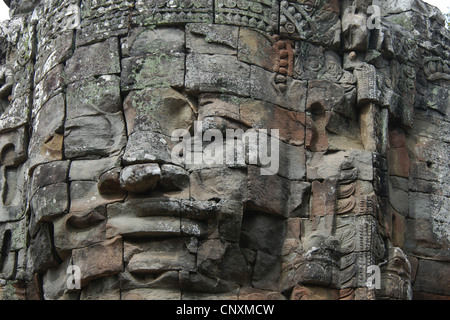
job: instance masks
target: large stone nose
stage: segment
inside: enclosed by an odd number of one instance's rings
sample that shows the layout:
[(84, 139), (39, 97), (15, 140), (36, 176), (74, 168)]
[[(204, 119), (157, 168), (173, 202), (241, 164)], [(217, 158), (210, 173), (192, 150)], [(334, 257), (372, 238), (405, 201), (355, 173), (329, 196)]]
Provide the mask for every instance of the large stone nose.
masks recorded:
[(149, 164), (139, 164), (127, 166), (123, 168), (115, 168), (104, 173), (100, 177), (98, 184), (98, 188), (101, 194), (110, 195), (117, 194), (125, 191), (138, 194), (147, 193), (156, 189), (160, 189), (166, 191), (177, 191), (189, 187), (189, 173), (179, 166), (168, 164), (147, 163)]

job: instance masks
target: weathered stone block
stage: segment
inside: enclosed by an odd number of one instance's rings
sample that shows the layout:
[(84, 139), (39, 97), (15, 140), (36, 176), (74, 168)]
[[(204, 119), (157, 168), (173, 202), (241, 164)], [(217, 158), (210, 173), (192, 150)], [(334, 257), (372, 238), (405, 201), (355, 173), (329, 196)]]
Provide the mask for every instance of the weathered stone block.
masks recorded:
[(55, 161), (38, 166), (33, 172), (33, 176), (31, 190), (31, 196), (39, 189), (49, 185), (61, 183), (66, 183), (67, 181), (70, 162), (68, 161)]
[(212, 24), (188, 24), (186, 27), (186, 47), (190, 52), (202, 54), (227, 54), (236, 55), (238, 47), (239, 28), (235, 26), (220, 26)]
[[(78, 222), (80, 219), (80, 213), (76, 212), (70, 213), (54, 220), (54, 245), (57, 251), (61, 256), (65, 256), (70, 253), (71, 249), (85, 247), (106, 240), (105, 231), (106, 220), (99, 218), (94, 209), (95, 212), (81, 213), (82, 217), (84, 216), (86, 221), (87, 226), (84, 225), (80, 226), (79, 223), (72, 223), (72, 219)], [(93, 221), (89, 221), (90, 216), (94, 217)], [(97, 222), (95, 218), (99, 219)]]
[(284, 241), (287, 230), (287, 225), (286, 220), (281, 219), (273, 215), (254, 211), (249, 211), (244, 213), (240, 242), (240, 247), (246, 249), (263, 251), (268, 254), (275, 256), (280, 256), (281, 254)]
[(112, 239), (83, 248), (72, 250), (72, 256), (73, 264), (81, 268), (81, 286), (84, 287), (89, 282), (100, 277), (109, 276), (120, 272), (124, 270), (123, 261), (123, 242), (122, 237), (119, 236)]
[(181, 190), (185, 189), (189, 187), (189, 173), (181, 167), (169, 164), (161, 165), (161, 185), (164, 190), (170, 191), (177, 190)]
[(160, 53), (159, 53), (146, 56), (126, 58), (122, 60), (121, 89), (125, 91), (143, 89), (150, 87), (163, 88), (168, 88), (171, 86), (183, 88), (184, 83), (185, 61), (184, 54), (180, 54), (174, 53), (170, 54)]
[(394, 209), (403, 215), (408, 217), (409, 207), (408, 183), (407, 179), (395, 177), (391, 177), (389, 185), (389, 200)]
[(406, 223), (406, 218), (402, 215), (395, 211), (396, 210), (390, 209), (393, 211), (392, 214), (392, 230), (391, 234), (392, 240), (393, 245), (402, 249), (403, 249), (405, 245)]
[(181, 204), (177, 201), (170, 200), (164, 199), (141, 199), (130, 199), (123, 203), (121, 202), (113, 203), (107, 206), (108, 216), (110, 218), (118, 217), (123, 216), (138, 217), (159, 216), (179, 216), (180, 212), (179, 211)]
[(105, 156), (110, 155), (121, 150), (125, 144), (126, 140), (125, 133), (125, 125), (121, 109), (121, 103), (119, 77), (112, 75), (101, 76), (97, 79), (93, 78), (88, 79), (72, 84), (68, 87), (67, 100), (67, 113), (65, 127), (64, 149), (66, 157), (70, 158), (83, 157), (95, 155)]
[[(413, 287), (413, 291), (424, 292), (443, 295), (450, 295), (450, 284), (446, 281), (442, 280), (447, 279), (450, 267), (448, 263), (423, 259), (419, 260), (419, 266), (418, 270)], [(435, 275), (431, 278), (430, 275)]]
[(277, 83), (277, 74), (256, 66), (251, 66), (251, 97), (255, 99), (266, 101), (290, 110), (304, 112), (306, 105), (306, 98), (307, 86), (306, 81), (302, 81), (294, 79), (288, 76), (288, 77), (281, 76), (283, 81)]
[(308, 42), (302, 41), (297, 41), (295, 44), (295, 56), (294, 61), (295, 61), (293, 77), (297, 79), (306, 80), (313, 80), (318, 78), (319, 74), (323, 69), (325, 65), (324, 48), (320, 46), (312, 44)]
[(68, 212), (69, 200), (68, 186), (67, 183), (58, 183), (45, 186), (37, 190), (31, 200), (31, 208), (33, 213), (35, 217), (36, 222), (53, 220), (56, 217)]
[(358, 179), (369, 181), (372, 181), (373, 177), (373, 164), (372, 159), (373, 157), (371, 152), (353, 150), (355, 151), (341, 151), (331, 154), (327, 154), (319, 152), (313, 153), (307, 153), (307, 179), (311, 180), (333, 178), (341, 178), (341, 174), (345, 175), (342, 169), (351, 161), (351, 167), (347, 169), (353, 173), (357, 174)]
[(334, 48), (339, 48), (341, 31), (340, 10), (339, 5), (333, 1), (327, 1), (316, 3), (306, 3), (302, 2), (282, 1), (280, 8), (280, 31), (281, 35), (300, 39)]
[(17, 256), (16, 252), (7, 252), (7, 255), (2, 256), (2, 268), (0, 272), (0, 276), (2, 279), (13, 280), (15, 276), (16, 270), (17, 260)]
[(247, 263), (241, 250), (237, 244), (232, 243), (228, 246), (223, 258), (218, 278), (228, 281), (236, 283), (242, 286), (247, 286), (250, 282), (251, 267)]
[(110, 195), (112, 195), (123, 192), (120, 181), (120, 174), (121, 168), (115, 168), (103, 173), (99, 178), (98, 185), (97, 184), (100, 194)]
[(151, 288), (153, 289), (140, 288), (142, 289), (133, 289), (122, 293), (121, 298), (123, 300), (162, 300), (166, 301), (177, 300), (181, 300), (182, 294), (180, 290), (174, 289), (157, 289)]
[(189, 253), (185, 247), (183, 239), (179, 238), (180, 239), (175, 239), (159, 241), (154, 241), (142, 244), (136, 243), (125, 243), (124, 254), (128, 263), (127, 268), (130, 272), (142, 274), (149, 273), (158, 273), (168, 271), (181, 270), (194, 271), (196, 266), (195, 255)]
[[(263, 33), (250, 29), (242, 28), (239, 34), (239, 39), (238, 46), (239, 44), (238, 59), (241, 61), (259, 66), (269, 71), (278, 72), (277, 68), (281, 54), (275, 45), (275, 39)], [(289, 53), (285, 48), (284, 58), (289, 58)], [(287, 67), (288, 63), (286, 60), (286, 67)]]
[(113, 276), (109, 277), (103, 277), (96, 280), (91, 281), (86, 287), (81, 290), (80, 300), (120, 300), (121, 294), (120, 290), (119, 283), (117, 276)]
[(66, 101), (67, 101), (67, 119), (69, 120), (84, 116), (92, 116), (98, 113), (109, 114), (113, 114), (121, 111), (120, 78), (115, 75), (102, 75), (97, 77), (89, 77), (68, 85)]
[(233, 201), (224, 201), (219, 209), (219, 224), (218, 229), (220, 237), (226, 241), (237, 242), (239, 241), (243, 214), (243, 207), (244, 207), (242, 202), (231, 200)]
[(81, 4), (81, 21), (80, 26), (76, 29), (77, 46), (83, 46), (87, 44), (104, 40), (112, 37), (125, 36), (128, 31), (128, 25), (133, 5), (132, 1), (117, 1), (119, 0), (107, 1), (104, 0), (98, 1), (87, 0)]
[(406, 229), (405, 250), (415, 255), (421, 256), (438, 257), (447, 257), (450, 255), (446, 252), (444, 243), (438, 237), (435, 233), (432, 222), (430, 220), (416, 219), (406, 219)]
[[(289, 144), (283, 142), (279, 142), (279, 150), (278, 148), (279, 155), (278, 159), (273, 158), (271, 162), (279, 161), (278, 169), (275, 173), (282, 177), (292, 180), (301, 180), (305, 178), (306, 174), (306, 159), (305, 150), (303, 146), (293, 146)], [(272, 162), (270, 166), (275, 166)]]
[(124, 272), (118, 274), (121, 289), (125, 291), (128, 290), (143, 288), (150, 289), (178, 289), (178, 291), (180, 287), (179, 278), (179, 271), (167, 271), (155, 276), (151, 274), (146, 275), (144, 274), (136, 275), (138, 276), (132, 274), (125, 268)]
[(180, 275), (180, 286), (183, 291), (210, 293), (217, 294), (234, 292), (234, 295), (238, 286), (232, 282), (223, 280), (219, 278), (215, 279), (210, 278), (197, 273), (183, 271), (179, 273)]
[(196, 171), (191, 174), (190, 181), (190, 188), (191, 196), (196, 200), (200, 200), (221, 199), (228, 200), (245, 201), (247, 198), (247, 177), (246, 173), (240, 170), (223, 167), (224, 168), (216, 168)]
[(280, 257), (275, 255), (269, 254), (259, 250), (257, 254), (256, 260), (252, 276), (252, 284), (255, 288), (278, 291), (278, 283), (280, 275), (281, 268)]
[(50, 99), (63, 91), (63, 88), (65, 84), (64, 77), (64, 67), (61, 63), (48, 72), (40, 82), (36, 84), (34, 94), (32, 117), (36, 116), (39, 111), (44, 104)]
[(350, 101), (347, 100), (344, 87), (328, 80), (312, 80), (308, 82), (308, 96), (306, 104), (306, 111), (317, 112), (318, 105), (320, 105), (323, 111), (333, 111), (351, 119), (356, 119), (356, 113)]
[(264, 290), (253, 288), (243, 288), (239, 291), (238, 300), (285, 300), (287, 299), (283, 295), (276, 291)]
[[(237, 97), (231, 95), (219, 94), (202, 94), (199, 96), (198, 111), (198, 121), (206, 121), (211, 120), (207, 118), (213, 118), (217, 123), (220, 117), (221, 118), (227, 119), (238, 122), (240, 121), (240, 113), (239, 106), (247, 99), (241, 99)], [(225, 126), (231, 128), (236, 125), (231, 122), (225, 123)], [(218, 124), (217, 128), (223, 132), (225, 131)]]
[(289, 210), (294, 208), (290, 206), (290, 200), (292, 200), (291, 193), (291, 188), (294, 182), (277, 175), (269, 175), (265, 176), (260, 174), (260, 168), (255, 166), (248, 166), (248, 208), (251, 210), (255, 210), (270, 213), (284, 217), (288, 217), (290, 213)]
[(44, 300), (53, 300), (62, 299), (66, 292), (67, 288), (67, 275), (66, 271), (71, 264), (71, 258), (66, 258), (58, 267), (50, 268), (44, 273), (42, 282), (43, 296)]
[(31, 166), (46, 162), (58, 160), (62, 160), (63, 154), (63, 133), (65, 114), (65, 97), (63, 94), (59, 94), (48, 101), (43, 105), (33, 122), (33, 133), (30, 140), (29, 150), (31, 157)]
[(197, 259), (197, 266), (200, 272), (205, 275), (211, 277), (217, 277), (219, 274), (221, 262), (222, 262), (227, 248), (227, 245), (218, 239), (213, 239), (211, 240), (207, 240), (198, 246)]
[(67, 83), (71, 83), (80, 80), (93, 76), (113, 74), (119, 74), (121, 71), (119, 55), (119, 44), (117, 38), (112, 37), (102, 42), (77, 48), (71, 58), (66, 62), (65, 72), (67, 76)]
[(158, 164), (142, 164), (138, 165), (133, 165), (125, 167), (120, 173), (120, 183), (122, 188), (130, 192), (139, 193), (145, 193), (146, 191), (150, 191), (156, 188), (157, 184), (161, 181), (161, 170)]
[[(362, 141), (360, 126), (358, 122), (345, 117), (338, 113), (331, 111), (333, 112), (329, 112), (329, 119), (325, 127), (326, 130), (322, 131), (324, 136), (326, 135), (328, 147), (327, 145), (327, 149), (331, 151), (338, 150), (349, 150), (353, 149), (360, 150), (365, 150)], [(322, 126), (319, 119), (319, 128)]]
[(187, 237), (191, 237), (204, 238), (211, 234), (212, 232), (216, 232), (216, 223), (210, 224), (206, 222), (196, 221), (182, 217), (180, 227), (182, 236)]
[(148, 131), (140, 131), (130, 134), (123, 158), (124, 165), (130, 165), (142, 163), (172, 163), (172, 159), (168, 143), (168, 139), (164, 135)]
[(377, 83), (377, 73), (375, 67), (371, 65), (366, 64), (360, 68), (356, 68), (353, 73), (357, 79), (357, 101), (358, 105), (364, 105), (368, 103), (377, 103), (379, 95)]
[(186, 2), (180, 1), (156, 3), (145, 1), (141, 1), (137, 2), (132, 13), (131, 21), (135, 24), (147, 26), (160, 25), (165, 25), (169, 24), (173, 25), (191, 23), (213, 23), (213, 4), (212, 0), (197, 0), (194, 2)]
[(89, 180), (94, 181), (98, 181), (101, 175), (106, 172), (112, 169), (120, 166), (120, 158), (117, 156), (112, 156), (107, 158), (90, 160), (79, 160), (71, 161), (69, 175), (69, 180), (72, 181)]
[(106, 204), (114, 202), (121, 201), (125, 198), (126, 194), (123, 193), (115, 194), (111, 196), (105, 195), (101, 195), (99, 192), (96, 181), (75, 181), (70, 184), (70, 195), (71, 199), (70, 204), (70, 212), (85, 212), (83, 213), (89, 212), (100, 206), (106, 205)]
[(315, 219), (322, 216), (331, 215), (335, 215), (335, 205), (337, 198), (337, 183), (336, 179), (328, 179), (323, 182), (315, 181), (312, 182), (312, 192), (313, 196), (312, 201), (311, 218)]
[(288, 210), (290, 217), (304, 217), (309, 216), (309, 199), (311, 187), (311, 184), (307, 182), (297, 181), (293, 181), (291, 184), (289, 201), (288, 204)]
[[(444, 15), (420, 0), (392, 1), (382, 7), (382, 24), (371, 31), (368, 4), (379, 5), (375, 0), (278, 1), (274, 0), (195, 0), (145, 1), (95, 0), (25, 1), (11, 0), (12, 20), (1, 25), (0, 32), (6, 63), (0, 67), (0, 223), (0, 279), (0, 298), (20, 299), (26, 296), (49, 299), (285, 299), (341, 299), (410, 298), (410, 268), (403, 253), (393, 256), (391, 243), (405, 249), (410, 256), (417, 298), (450, 297), (445, 281), (449, 258), (450, 190), (447, 180), (450, 149), (448, 87), (450, 59)], [(273, 136), (272, 173), (267, 171), (266, 159), (251, 161), (250, 154), (238, 155), (236, 149), (224, 158), (216, 147), (234, 146), (234, 138), (216, 141), (191, 151), (178, 149), (178, 159), (172, 159), (171, 150), (175, 144), (170, 138), (175, 129), (186, 129), (182, 147), (198, 141), (189, 136), (201, 120), (204, 132), (211, 128), (222, 134), (235, 128), (259, 133), (260, 140), (245, 145), (250, 153)], [(82, 265), (83, 290), (67, 290), (67, 266)], [(381, 264), (383, 290), (367, 289), (367, 267)], [(202, 162), (181, 161), (181, 153)], [(220, 154), (211, 165), (212, 150)]]
[(340, 300), (340, 294), (338, 290), (334, 289), (330, 289), (317, 286), (310, 285), (304, 286), (300, 285), (296, 285), (293, 289), (290, 300), (330, 300), (328, 301), (335, 300)]
[[(53, 68), (59, 64), (63, 63), (70, 58), (73, 53), (73, 33), (70, 31), (65, 31), (67, 32), (60, 33), (57, 39), (50, 40), (47, 38), (42, 40), (42, 37), (38, 37), (38, 45), (40, 48), (37, 53), (36, 59), (35, 72), (34, 83), (38, 84), (48, 72), (50, 72)], [(46, 20), (45, 18), (40, 21)]]
[(123, 215), (111, 218), (109, 218), (106, 227), (106, 234), (108, 238), (120, 235), (140, 237), (145, 236), (156, 237), (179, 236), (181, 233), (181, 223), (179, 218), (155, 216), (157, 217), (136, 217)]
[(186, 69), (185, 85), (188, 90), (196, 92), (204, 92), (225, 93), (236, 94), (242, 96), (249, 96), (251, 84), (250, 81), (250, 66), (242, 62), (238, 61), (236, 56), (224, 55), (208, 55), (192, 53), (187, 55), (186, 65)]
[[(171, 138), (173, 131), (181, 129), (187, 129), (192, 125), (195, 118), (193, 109), (188, 97), (171, 88), (148, 88), (141, 91), (132, 91), (125, 100), (124, 105), (124, 110), (127, 126), (128, 134), (138, 131), (152, 131), (162, 133)], [(181, 74), (184, 78), (184, 73)]]
[(369, 33), (367, 29), (367, 21), (368, 17), (362, 13), (357, 13), (351, 12), (350, 8), (344, 11), (342, 18), (342, 32), (344, 36), (344, 46), (346, 50), (366, 51), (369, 43)]
[[(362, 107), (359, 118), (359, 125), (360, 131), (361, 141), (366, 151), (376, 152), (377, 150), (381, 151), (385, 150), (385, 143), (384, 139), (378, 137), (377, 133), (384, 136), (383, 128), (376, 128), (376, 125), (380, 123), (376, 120), (381, 116), (378, 114), (378, 110), (375, 105), (369, 104)], [(379, 153), (384, 154), (384, 152)]]
[(31, 111), (32, 107), (32, 102), (31, 97), (29, 93), (21, 96), (17, 96), (7, 105), (9, 105), (0, 117), (0, 132), (4, 132), (16, 129), (27, 124), (29, 115)]
[(298, 146), (302, 146), (305, 142), (305, 117), (303, 113), (284, 109), (270, 103), (256, 100), (245, 100), (240, 103), (240, 113), (241, 121), (246, 125), (252, 128), (259, 129), (266, 129), (268, 130), (275, 129), (279, 130), (279, 139), (287, 143)]

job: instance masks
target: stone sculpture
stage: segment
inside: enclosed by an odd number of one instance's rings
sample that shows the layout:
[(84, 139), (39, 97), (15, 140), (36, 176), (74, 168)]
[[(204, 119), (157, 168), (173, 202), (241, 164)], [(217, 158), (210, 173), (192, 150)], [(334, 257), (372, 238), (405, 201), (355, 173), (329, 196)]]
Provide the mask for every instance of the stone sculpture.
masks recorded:
[[(448, 184), (449, 38), (441, 12), (419, 0), (383, 5), (378, 29), (368, 29), (369, 7), (377, 1), (177, 0), (133, 1), (75, 0), (10, 1), (12, 20), (1, 23), (0, 34), (6, 49), (4, 111), (0, 117), (0, 179), (2, 194), (0, 205), (0, 296), (4, 299), (368, 299), (449, 298), (449, 191)], [(265, 171), (267, 163), (251, 161), (251, 142), (240, 162), (238, 153), (211, 163), (204, 155), (237, 144), (230, 132), (258, 132), (256, 142), (279, 152), (276, 172)], [(209, 139), (198, 149), (198, 136), (213, 133), (217, 140)], [(441, 270), (432, 281), (425, 282), (426, 270)], [(172, 136), (177, 130), (184, 132), (183, 144)], [(182, 146), (180, 155), (174, 159), (173, 149)]]

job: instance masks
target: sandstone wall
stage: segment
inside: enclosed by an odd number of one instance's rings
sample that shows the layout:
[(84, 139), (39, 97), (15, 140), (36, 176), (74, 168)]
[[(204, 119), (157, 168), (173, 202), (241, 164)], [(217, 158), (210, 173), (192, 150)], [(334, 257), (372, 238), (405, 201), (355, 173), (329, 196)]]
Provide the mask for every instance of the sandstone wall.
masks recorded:
[[(3, 53), (0, 128), (0, 296), (4, 299), (387, 299), (449, 299), (450, 280), (449, 95), (450, 36), (441, 12), (421, 1), (318, 0), (314, 1), (240, 0), (143, 1), (85, 0), (10, 1), (12, 20), (0, 23), (0, 40)], [(191, 129), (196, 120), (222, 131), (226, 128), (279, 129), (280, 169), (276, 175), (262, 177), (259, 164), (223, 165), (172, 163), (170, 134), (176, 129)], [(67, 271), (72, 264), (81, 269), (81, 289), (68, 289)], [(367, 287), (367, 267), (380, 266), (381, 290)], [(371, 4), (382, 10), (380, 20), (368, 8)]]

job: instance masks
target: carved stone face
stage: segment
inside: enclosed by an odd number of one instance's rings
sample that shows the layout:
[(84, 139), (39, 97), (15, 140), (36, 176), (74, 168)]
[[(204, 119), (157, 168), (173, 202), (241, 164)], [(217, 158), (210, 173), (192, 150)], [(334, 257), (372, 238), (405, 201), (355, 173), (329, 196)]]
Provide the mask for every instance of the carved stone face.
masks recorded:
[[(410, 138), (420, 133), (405, 131), (413, 124), (417, 68), (403, 64), (419, 52), (405, 55), (392, 46), (392, 39), (408, 38), (379, 29), (370, 40), (375, 50), (368, 50), (367, 1), (208, 1), (88, 1), (66, 0), (12, 3), (14, 22), (8, 25), (8, 63), (13, 66), (6, 91), (5, 111), (0, 117), (0, 182), (3, 196), (0, 200), (0, 279), (20, 277), (46, 299), (72, 298), (131, 299), (193, 299), (197, 298), (270, 299), (410, 297), (410, 269), (404, 255), (391, 248), (391, 242), (404, 243), (404, 230), (412, 219), (403, 198), (409, 192), (413, 160), (409, 158), (412, 144), (422, 151), (422, 146)], [(445, 81), (447, 69), (444, 61), (429, 59), (422, 76), (424, 81)], [(368, 270), (374, 270), (385, 261), (381, 292), (368, 287)], [(67, 282), (67, 274), (79, 276), (79, 284)], [(434, 88), (433, 96), (445, 91), (444, 87)], [(444, 110), (444, 104), (439, 102), (435, 110)], [(433, 88), (424, 86), (425, 93)]]
[[(70, 263), (81, 268), (81, 286), (86, 293), (108, 284), (120, 289), (122, 298), (175, 298), (220, 296), (224, 298), (260, 297), (287, 298), (296, 284), (330, 287), (334, 290), (362, 284), (364, 271), (350, 267), (343, 278), (341, 271), (342, 256), (363, 259), (367, 265), (375, 247), (363, 247), (376, 232), (371, 230), (368, 237), (360, 227), (363, 256), (351, 245), (342, 248), (342, 243), (358, 241), (346, 234), (346, 228), (354, 229), (355, 221), (333, 216), (361, 211), (364, 215), (366, 202), (356, 203), (355, 198), (374, 193), (362, 180), (371, 180), (370, 168), (356, 166), (369, 154), (341, 151), (327, 160), (324, 151), (331, 149), (345, 150), (349, 144), (362, 146), (355, 103), (355, 90), (352, 75), (342, 69), (340, 59), (336, 54), (321, 47), (270, 36), (248, 28), (222, 25), (189, 24), (185, 27), (134, 28), (126, 36), (79, 47), (67, 62), (65, 69), (67, 85), (63, 139), (59, 134), (64, 115), (57, 112), (58, 96), (49, 100), (47, 110), (54, 104), (54, 133), (46, 140), (46, 155), (63, 140), (66, 161), (41, 165), (34, 172), (35, 193), (31, 206), (38, 223), (53, 219), (54, 243), (64, 269)], [(234, 133), (258, 133), (243, 149), (227, 149), (235, 144)], [(69, 183), (65, 192), (57, 191), (54, 204), (46, 202), (47, 188), (58, 190), (65, 185), (67, 171)], [(294, 71), (294, 59), (300, 62), (304, 59), (303, 72)], [(62, 173), (52, 175), (52, 184), (45, 188), (48, 170)], [(39, 126), (41, 112), (33, 137), (45, 136)], [(252, 160), (251, 149), (256, 146), (258, 157)], [(45, 276), (44, 283), (50, 282), (50, 273)], [(262, 168), (273, 170), (264, 175)], [(349, 132), (343, 132), (342, 120)]]
[[(182, 28), (135, 28), (119, 42), (111, 40), (78, 49), (68, 63), (65, 71), (75, 81), (68, 85), (64, 145), (65, 154), (73, 159), (70, 166), (70, 212), (55, 221), (55, 245), (61, 257), (72, 251), (73, 265), (81, 265), (82, 288), (97, 277), (98, 270), (87, 268), (80, 249), (98, 242), (106, 243), (110, 249), (123, 240), (123, 264), (118, 262), (111, 274), (118, 273), (123, 298), (150, 297), (160, 290), (162, 297), (203, 296), (218, 294), (226, 298), (236, 298), (240, 287), (240, 297), (253, 294), (282, 297), (278, 287), (286, 229), (286, 220), (292, 212), (305, 210), (302, 198), (309, 186), (305, 181), (305, 152), (304, 143), (306, 82), (292, 79), (293, 44), (246, 28), (197, 24)], [(222, 161), (230, 150), (233, 156), (241, 150), (227, 149), (236, 141), (229, 133), (248, 132), (253, 128), (257, 136), (257, 145), (268, 144), (276, 154), (264, 154), (273, 162), (263, 164), (275, 170), (270, 174), (262, 175), (263, 160), (259, 152), (256, 163), (249, 160), (249, 143), (235, 161)], [(80, 71), (85, 66), (77, 65), (78, 54), (86, 59), (104, 57), (104, 64), (114, 70), (110, 57), (117, 45), (121, 47), (121, 76), (107, 75), (94, 78), (86, 75), (92, 70)], [(206, 157), (212, 146), (219, 152), (219, 141), (206, 137), (210, 132), (222, 137), (223, 154), (213, 164)], [(192, 143), (191, 153), (184, 148), (182, 159), (172, 157), (172, 149)], [(171, 135), (183, 128), (189, 136), (182, 144)], [(195, 139), (201, 132), (204, 136), (201, 149), (195, 147)], [(272, 129), (279, 129), (279, 139), (274, 140)], [(123, 98), (123, 116), (119, 113)]]

